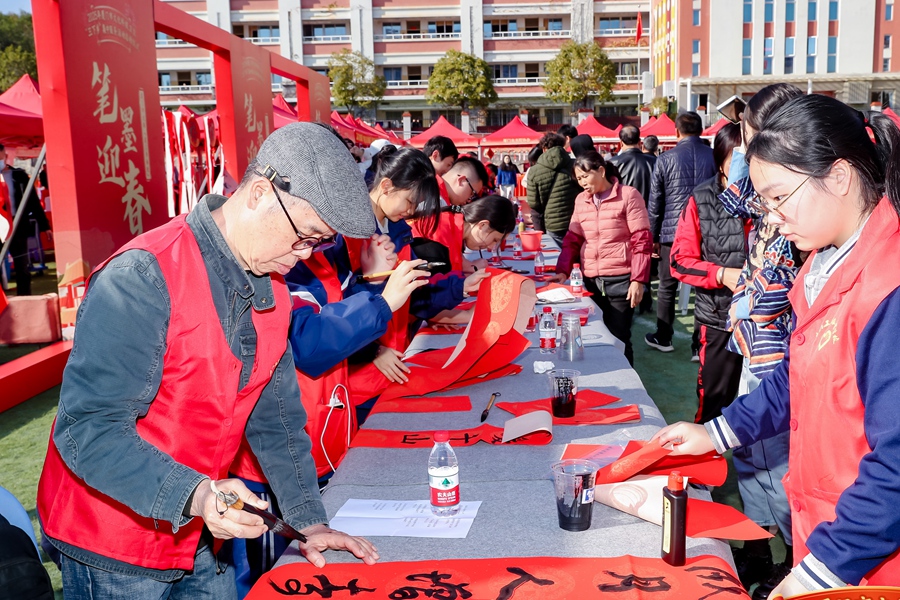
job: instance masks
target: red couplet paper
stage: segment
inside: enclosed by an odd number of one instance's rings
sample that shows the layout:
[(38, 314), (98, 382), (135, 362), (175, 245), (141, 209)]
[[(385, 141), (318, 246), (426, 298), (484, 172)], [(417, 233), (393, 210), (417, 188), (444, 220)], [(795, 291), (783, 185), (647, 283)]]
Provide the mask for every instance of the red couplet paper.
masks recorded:
[[(408, 431), (361, 429), (351, 442), (351, 447), (406, 448), (431, 448), (434, 444), (431, 431)], [(478, 427), (470, 429), (450, 431), (450, 441), (453, 446), (470, 446), (480, 442), (496, 445), (503, 444), (503, 428), (487, 424), (483, 424)], [(537, 431), (505, 443), (507, 445), (544, 445), (549, 444), (553, 435), (545, 431)]]
[(540, 291), (543, 292), (559, 288), (563, 288), (570, 292), (574, 297), (583, 296), (589, 296), (592, 294), (585, 289), (580, 294), (574, 292), (571, 286), (554, 282), (555, 283), (550, 283), (544, 286), (540, 287)]
[(445, 396), (447, 397), (409, 398), (403, 398), (376, 402), (369, 414), (384, 413), (415, 413), (438, 412), (461, 412), (471, 410), (472, 406), (469, 396)]
[(435, 560), (411, 562), (380, 562), (372, 566), (356, 563), (329, 563), (320, 569), (305, 562), (288, 564), (264, 574), (249, 593), (246, 600), (280, 600), (292, 596), (370, 600), (429, 598), (487, 600), (569, 600), (576, 598), (608, 598), (616, 600), (694, 600), (704, 598), (750, 599), (731, 568), (722, 558), (705, 555), (688, 559), (683, 567), (672, 567), (659, 558), (643, 558), (630, 556), (595, 558), (530, 557), (507, 558)]
[(617, 460), (599, 471), (595, 480), (597, 484), (617, 483), (625, 481), (641, 472), (648, 467), (669, 454), (671, 450), (654, 443), (641, 445), (635, 450), (630, 441), (622, 456)]
[(626, 478), (605, 481), (597, 480), (598, 483), (612, 483), (623, 481), (635, 475), (668, 475), (674, 470), (678, 470), (692, 482), (704, 485), (719, 486), (723, 484), (727, 476), (727, 461), (714, 453), (698, 456), (671, 456), (669, 449), (661, 449), (656, 442), (633, 440), (628, 443), (620, 458), (620, 466), (615, 470), (616, 478), (631, 472)]
[[(621, 400), (622, 399), (594, 390), (579, 390), (576, 396), (576, 410), (583, 409), (591, 409), (607, 405)], [(537, 410), (551, 411), (551, 400), (549, 397), (533, 401), (516, 403), (510, 402), (500, 402), (496, 403), (497, 407), (512, 413), (518, 415)], [(514, 410), (519, 410), (522, 412), (514, 412)]]
[(439, 369), (447, 362), (455, 348), (448, 347), (439, 349), (424, 351), (404, 359), (404, 362), (431, 368)]
[(416, 335), (459, 335), (464, 331), (465, 327), (452, 325), (450, 326), (441, 326), (433, 326), (423, 327), (419, 329)]
[[(626, 405), (628, 406), (605, 409), (590, 409), (586, 407), (577, 406), (576, 413), (573, 417), (562, 418), (553, 416), (553, 425), (602, 425), (626, 423), (640, 421), (640, 411), (636, 405)], [(549, 399), (530, 402), (516, 403), (505, 402), (497, 403), (497, 407), (516, 416), (520, 416), (538, 410), (552, 412)]]
[(689, 497), (686, 512), (686, 535), (695, 538), (704, 537), (731, 540), (744, 540), (767, 539), (774, 536), (753, 522), (741, 512), (730, 506), (714, 502)]
[(523, 369), (522, 365), (515, 364), (511, 364), (494, 371), (468, 379), (463, 379), (446, 387), (445, 391), (458, 389), (464, 387), (493, 380), (510, 375), (514, 375), (520, 373)]

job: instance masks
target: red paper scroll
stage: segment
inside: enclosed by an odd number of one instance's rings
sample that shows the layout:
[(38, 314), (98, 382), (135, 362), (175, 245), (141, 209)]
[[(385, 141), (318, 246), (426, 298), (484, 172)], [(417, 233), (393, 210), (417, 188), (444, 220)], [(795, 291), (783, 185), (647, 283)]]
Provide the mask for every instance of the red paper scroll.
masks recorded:
[(599, 472), (596, 480), (597, 484), (622, 482), (635, 475), (667, 475), (674, 470), (678, 470), (692, 482), (704, 485), (719, 486), (723, 484), (727, 476), (727, 463), (724, 458), (714, 454), (698, 456), (669, 456), (671, 450), (662, 447), (655, 443), (634, 440), (629, 442), (619, 459)]
[(462, 412), (471, 410), (472, 406), (469, 396), (448, 396), (444, 397), (416, 398), (405, 398), (383, 401), (377, 401), (369, 414), (386, 413), (415, 413), (438, 412)]
[[(603, 425), (633, 422), (640, 420), (640, 411), (636, 405), (631, 405), (609, 409), (591, 410), (621, 400), (615, 397), (592, 390), (580, 390), (576, 398), (576, 413), (574, 417), (566, 418), (553, 417), (553, 425)], [(520, 416), (538, 410), (551, 412), (551, 401), (549, 397), (541, 400), (517, 403), (509, 402), (499, 402), (495, 406), (516, 416)]]
[(704, 598), (738, 600), (749, 598), (733, 571), (723, 559), (707, 555), (688, 559), (684, 567), (672, 567), (658, 558), (642, 558), (627, 556), (612, 558), (569, 558), (549, 557), (436, 560), (416, 562), (384, 562), (369, 566), (357, 563), (330, 563), (320, 570), (305, 562), (285, 565), (263, 575), (247, 596), (247, 600), (283, 600), (288, 597), (305, 596), (319, 598), (374, 600), (428, 598), (486, 600), (567, 600), (577, 599), (646, 600), (694, 600)]
[(584, 296), (591, 296), (591, 293), (585, 289), (580, 293), (575, 293), (570, 285), (561, 284), (554, 282), (541, 287), (539, 291), (544, 292), (558, 288), (564, 288), (575, 297)]
[[(351, 447), (406, 448), (429, 448), (433, 447), (432, 431), (408, 431), (361, 429), (352, 440)], [(480, 442), (496, 445), (504, 444), (502, 440), (504, 429), (488, 424), (483, 424), (478, 427), (470, 429), (450, 431), (450, 441), (453, 446), (470, 446)], [(537, 431), (505, 443), (509, 445), (545, 445), (550, 443), (553, 435), (544, 431)]]
[(686, 512), (686, 535), (695, 538), (704, 537), (731, 540), (743, 540), (766, 539), (773, 537), (773, 535), (753, 522), (741, 512), (731, 506), (689, 497)]
[(518, 374), (522, 371), (523, 367), (517, 364), (510, 364), (497, 370), (467, 379), (462, 379), (451, 385), (446, 387), (444, 391), (454, 390), (471, 385), (497, 379), (505, 376)]

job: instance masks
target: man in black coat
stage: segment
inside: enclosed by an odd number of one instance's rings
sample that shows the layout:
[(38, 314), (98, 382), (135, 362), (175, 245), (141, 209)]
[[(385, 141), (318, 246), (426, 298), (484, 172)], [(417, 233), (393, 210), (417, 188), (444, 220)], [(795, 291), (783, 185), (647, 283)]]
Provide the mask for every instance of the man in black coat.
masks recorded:
[(654, 155), (643, 153), (641, 146), (640, 130), (631, 124), (622, 128), (619, 133), (619, 137), (622, 147), (619, 153), (609, 161), (618, 168), (621, 183), (636, 188), (641, 194), (646, 204), (649, 202), (651, 183), (651, 177), (656, 160)]
[[(30, 221), (35, 220), (40, 231), (50, 230), (49, 224), (36, 192), (33, 188), (26, 201), (23, 214), (18, 227), (12, 238), (9, 251), (14, 263), (16, 287), (16, 295), (22, 296), (31, 294), (31, 283), (30, 264), (27, 245), (29, 236), (34, 235), (34, 229)], [(24, 170), (7, 165), (5, 148), (0, 144), (0, 174), (2, 178), (1, 184), (7, 187), (10, 203), (9, 212), (14, 217), (22, 202), (29, 179), (28, 175)]]
[(696, 112), (683, 112), (677, 116), (675, 121), (678, 142), (674, 148), (658, 157), (652, 176), (648, 209), (651, 231), (659, 248), (659, 285), (657, 301), (657, 331), (646, 335), (645, 340), (648, 345), (664, 352), (674, 351), (672, 344), (676, 294), (678, 281), (671, 276), (670, 253), (680, 215), (695, 186), (715, 176), (716, 170), (712, 149), (703, 143), (699, 136), (702, 131), (702, 120)]

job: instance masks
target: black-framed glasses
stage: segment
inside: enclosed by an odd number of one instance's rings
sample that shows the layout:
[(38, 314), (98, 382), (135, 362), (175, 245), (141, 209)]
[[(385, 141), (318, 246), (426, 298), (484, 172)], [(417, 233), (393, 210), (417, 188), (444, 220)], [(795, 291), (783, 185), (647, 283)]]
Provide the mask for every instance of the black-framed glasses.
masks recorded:
[[(335, 243), (333, 236), (326, 236), (319, 238), (311, 236), (304, 236), (297, 227), (290, 216), (281, 198), (273, 179), (277, 174), (269, 166), (266, 172), (270, 171), (274, 174), (273, 177), (267, 177), (272, 185), (273, 192), (279, 205), (283, 211), (298, 239), (292, 246), (292, 251), (297, 252), (301, 252), (307, 250), (314, 252), (320, 252), (334, 247)], [(266, 176), (260, 173), (264, 177)]]
[(480, 195), (478, 191), (477, 193), (474, 188), (471, 184), (467, 178), (466, 177), (465, 181), (468, 186), (469, 186), (472, 193), (468, 200), (468, 202), (472, 202), (478, 199)]
[(807, 176), (796, 188), (775, 205), (771, 205), (757, 193), (755, 192), (746, 200), (749, 206), (762, 214), (776, 214), (780, 219), (785, 219), (784, 214), (779, 210), (805, 183), (811, 179), (811, 176)]

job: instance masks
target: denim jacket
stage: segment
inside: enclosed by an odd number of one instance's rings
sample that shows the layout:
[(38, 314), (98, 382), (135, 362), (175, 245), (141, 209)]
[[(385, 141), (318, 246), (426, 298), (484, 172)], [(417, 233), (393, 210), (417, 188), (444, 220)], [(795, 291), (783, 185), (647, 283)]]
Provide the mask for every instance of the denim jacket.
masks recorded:
[[(129, 250), (113, 258), (104, 269), (94, 275), (78, 313), (74, 347), (65, 370), (53, 440), (70, 469), (92, 487), (126, 504), (137, 513), (169, 524), (175, 531), (191, 519), (184, 516), (193, 491), (206, 476), (174, 461), (166, 452), (150, 451), (137, 433), (136, 420), (146, 414), (160, 386), (171, 304), (165, 281), (154, 256), (143, 250)], [(327, 520), (318, 489), (310, 439), (303, 429), (307, 419), (301, 403), (289, 345), (247, 422), (247, 436), (276, 493), (285, 520), (298, 530)], [(240, 267), (210, 213), (226, 202), (224, 196), (206, 195), (186, 218), (203, 256), (217, 314), (230, 349), (242, 363), (240, 386), (248, 384), (258, 343), (250, 308), (270, 309), (274, 293), (269, 275), (258, 277)], [(134, 566), (55, 540), (50, 541), (62, 552), (75, 560), (108, 571), (172, 582), (185, 574), (176, 569), (162, 571)], [(131, 462), (130, 477), (109, 478), (112, 466), (124, 460)], [(73, 445), (79, 449), (77, 463), (65, 448)]]

